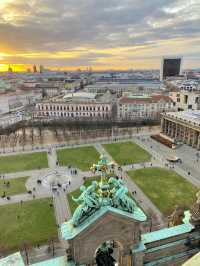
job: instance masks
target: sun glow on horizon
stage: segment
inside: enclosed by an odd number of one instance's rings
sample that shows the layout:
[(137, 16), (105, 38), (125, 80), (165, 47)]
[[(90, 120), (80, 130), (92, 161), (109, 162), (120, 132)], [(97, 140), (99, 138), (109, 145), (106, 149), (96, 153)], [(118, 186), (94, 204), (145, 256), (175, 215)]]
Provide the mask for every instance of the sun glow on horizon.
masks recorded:
[[(0, 31), (1, 38), (0, 47), (0, 71), (7, 71), (10, 64), (14, 72), (25, 71), (35, 65), (44, 65), (46, 68), (54, 70), (68, 70), (85, 69), (91, 67), (95, 70), (101, 70), (114, 69), (118, 70), (133, 69), (159, 69), (162, 56), (183, 56), (186, 62), (187, 67), (199, 67), (200, 53), (200, 39), (198, 31), (199, 28), (197, 23), (200, 16), (198, 11), (200, 6), (199, 0), (191, 0), (190, 3), (186, 0), (178, 0), (173, 3), (157, 3), (152, 2), (152, 7), (144, 3), (146, 2), (141, 0), (136, 11), (134, 1), (124, 0), (119, 0), (115, 7), (109, 2), (99, 1), (98, 10), (91, 1), (84, 0), (84, 4), (79, 5), (73, 1), (29, 0), (0, 0), (0, 22), (1, 26)], [(135, 21), (136, 12), (142, 12), (141, 20)], [(89, 11), (93, 15), (86, 18), (85, 14)], [(154, 9), (159, 11), (151, 14), (149, 11)]]
[(13, 72), (23, 72), (27, 71), (27, 69), (32, 67), (31, 65), (25, 64), (0, 64), (0, 72), (7, 72), (10, 65), (11, 69), (12, 67)]

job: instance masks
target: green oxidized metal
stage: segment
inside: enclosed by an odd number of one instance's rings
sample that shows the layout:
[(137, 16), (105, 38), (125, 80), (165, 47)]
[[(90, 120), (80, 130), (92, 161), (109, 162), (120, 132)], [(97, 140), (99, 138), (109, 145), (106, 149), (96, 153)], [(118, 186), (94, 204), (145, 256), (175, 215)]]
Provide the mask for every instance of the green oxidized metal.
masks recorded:
[(101, 155), (98, 163), (93, 165), (91, 169), (94, 173), (97, 173), (101, 175), (101, 182), (93, 181), (91, 185), (87, 187), (83, 186), (80, 187), (81, 195), (77, 198), (73, 198), (74, 201), (79, 204), (74, 213), (72, 219), (72, 223), (75, 227), (79, 225), (86, 219), (99, 209), (104, 206), (108, 206), (113, 207), (133, 214), (136, 205), (133, 199), (128, 196), (128, 189), (124, 185), (123, 181), (118, 179), (114, 174), (114, 168), (115, 166), (113, 162), (109, 162), (105, 156)]

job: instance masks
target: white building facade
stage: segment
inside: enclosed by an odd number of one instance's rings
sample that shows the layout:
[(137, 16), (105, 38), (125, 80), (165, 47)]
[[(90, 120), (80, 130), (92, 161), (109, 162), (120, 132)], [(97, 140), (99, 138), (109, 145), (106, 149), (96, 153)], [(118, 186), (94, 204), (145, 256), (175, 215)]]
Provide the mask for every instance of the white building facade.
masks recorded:
[(0, 128), (5, 128), (11, 125), (13, 125), (21, 121), (23, 121), (23, 115), (19, 115), (13, 114), (12, 115), (0, 116)]
[(36, 106), (34, 116), (36, 118), (40, 118), (44, 117), (49, 118), (89, 118), (87, 117), (94, 118), (109, 119), (112, 115), (112, 106), (110, 103), (88, 102), (40, 102), (42, 103), (37, 103)]
[(200, 150), (200, 111), (183, 111), (181, 112), (166, 113), (162, 114), (161, 126), (162, 132), (162, 133), (177, 141), (182, 141), (182, 142)]
[(161, 95), (153, 95), (155, 96), (137, 98), (137, 97), (121, 97), (118, 103), (118, 111), (117, 113), (118, 119), (126, 120), (131, 119), (131, 120), (138, 119), (157, 119), (159, 118), (161, 113), (164, 112), (169, 111), (173, 111), (174, 109), (174, 104), (172, 100), (167, 96)]
[(176, 108), (176, 110), (180, 111), (191, 110), (199, 110), (200, 108), (200, 91), (198, 90), (191, 90), (193, 91), (187, 90), (181, 90), (179, 91), (171, 91), (169, 94), (170, 98), (172, 99), (175, 104)]

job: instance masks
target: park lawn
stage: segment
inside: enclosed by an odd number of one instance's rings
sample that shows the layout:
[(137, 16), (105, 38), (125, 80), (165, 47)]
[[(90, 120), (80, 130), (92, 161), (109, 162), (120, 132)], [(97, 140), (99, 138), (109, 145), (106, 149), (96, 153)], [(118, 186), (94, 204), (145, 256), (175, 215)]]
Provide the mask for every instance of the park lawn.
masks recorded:
[(47, 152), (37, 152), (37, 153), (23, 154), (18, 155), (0, 156), (0, 173), (8, 173), (13, 172), (24, 171), (42, 168), (48, 168)]
[(57, 156), (59, 164), (63, 166), (70, 165), (74, 167), (76, 167), (84, 171), (88, 171), (92, 165), (98, 161), (100, 156), (96, 149), (94, 147), (90, 146), (85, 146), (87, 147), (73, 148), (67, 149), (63, 149), (57, 150)]
[(51, 237), (57, 237), (57, 228), (54, 215), (54, 208), (50, 207), (51, 199), (40, 199), (38, 200), (27, 201), (20, 205), (20, 203), (0, 206), (0, 247), (5, 247), (6, 249), (13, 250), (19, 249), (23, 244), (24, 242), (28, 243), (32, 245), (42, 244), (46, 242)]
[[(73, 214), (78, 205), (77, 204), (77, 203), (73, 201), (72, 196), (75, 198), (78, 198), (79, 197), (81, 193), (79, 188), (74, 191), (67, 194), (67, 197), (71, 212)], [(87, 188), (91, 183), (91, 182), (95, 180), (100, 181), (100, 177), (98, 176), (93, 176), (95, 177), (91, 177), (87, 178), (85, 182), (84, 183), (84, 184)]]
[[(18, 194), (25, 193), (27, 190), (25, 186), (26, 180), (27, 182), (28, 177), (17, 177), (19, 178), (10, 179), (6, 179), (4, 180), (0, 179), (0, 196), (2, 196), (5, 191), (6, 196), (9, 196)], [(4, 183), (4, 182), (8, 182), (9, 180), (10, 185), (8, 188)]]
[(132, 142), (120, 142), (122, 143), (103, 144), (104, 147), (112, 157), (119, 165), (130, 164), (139, 163), (143, 162), (150, 161), (151, 157), (151, 155), (146, 151), (136, 144)]
[(162, 168), (153, 167), (151, 168), (147, 168), (134, 170), (127, 172), (130, 177), (142, 190), (158, 208), (164, 215), (168, 215), (172, 213), (176, 205), (180, 206), (186, 209), (190, 208), (193, 203), (195, 202), (196, 198), (195, 194), (199, 189), (193, 185), (175, 172), (176, 171), (169, 170)]

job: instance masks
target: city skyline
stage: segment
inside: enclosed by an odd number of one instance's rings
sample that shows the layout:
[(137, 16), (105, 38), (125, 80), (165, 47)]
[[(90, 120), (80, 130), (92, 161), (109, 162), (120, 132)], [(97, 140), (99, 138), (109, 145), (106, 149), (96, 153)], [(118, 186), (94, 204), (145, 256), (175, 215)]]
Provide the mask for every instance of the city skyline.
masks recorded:
[(199, 9), (200, 7), (200, 0), (189, 0), (165, 1), (152, 0), (151, 2), (134, 0), (118, 0), (102, 1), (92, 0), (76, 1), (33, 0), (28, 1), (22, 0), (2, 0), (0, 3), (0, 71), (4, 71), (8, 69), (8, 65), (11, 64), (15, 71), (25, 70), (34, 64), (38, 65), (41, 64), (51, 69), (74, 70), (78, 68), (84, 69), (91, 66), (94, 70), (119, 69), (123, 70), (130, 69), (160, 69), (160, 61), (163, 56), (184, 56), (183, 68), (195, 68), (199, 67), (200, 51), (199, 43), (200, 39), (199, 35), (200, 31), (199, 27), (200, 19)]

